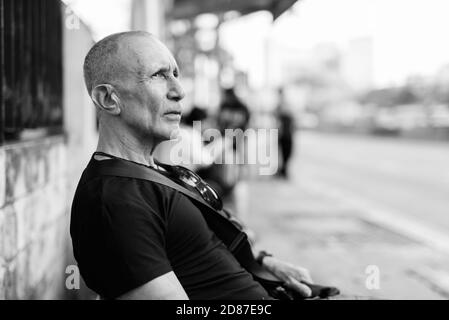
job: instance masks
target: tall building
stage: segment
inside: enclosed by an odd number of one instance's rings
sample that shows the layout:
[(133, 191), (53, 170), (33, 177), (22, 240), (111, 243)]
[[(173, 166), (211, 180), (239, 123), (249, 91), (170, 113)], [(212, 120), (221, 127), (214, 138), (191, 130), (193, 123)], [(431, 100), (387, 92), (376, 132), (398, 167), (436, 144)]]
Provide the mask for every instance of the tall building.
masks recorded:
[(343, 76), (351, 88), (356, 91), (363, 91), (372, 88), (374, 83), (373, 78), (373, 39), (370, 37), (363, 37), (354, 39), (348, 43), (347, 47), (342, 56), (342, 70)]

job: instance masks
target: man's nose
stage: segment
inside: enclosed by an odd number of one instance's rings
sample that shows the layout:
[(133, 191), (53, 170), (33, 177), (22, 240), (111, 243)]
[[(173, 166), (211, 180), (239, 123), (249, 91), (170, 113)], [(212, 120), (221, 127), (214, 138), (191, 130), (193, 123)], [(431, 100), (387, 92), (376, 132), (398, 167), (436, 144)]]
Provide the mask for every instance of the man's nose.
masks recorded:
[(167, 95), (168, 99), (178, 101), (182, 100), (185, 96), (185, 92), (180, 82), (177, 78), (172, 78), (171, 82), (170, 80), (170, 86)]

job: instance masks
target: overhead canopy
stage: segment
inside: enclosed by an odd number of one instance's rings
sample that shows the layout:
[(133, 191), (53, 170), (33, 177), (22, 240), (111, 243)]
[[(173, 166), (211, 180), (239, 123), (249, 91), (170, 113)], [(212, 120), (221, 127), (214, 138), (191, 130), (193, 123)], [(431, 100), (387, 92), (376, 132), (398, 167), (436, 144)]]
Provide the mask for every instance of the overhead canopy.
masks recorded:
[(189, 19), (204, 13), (223, 13), (229, 11), (237, 11), (243, 15), (262, 10), (270, 11), (273, 15), (273, 19), (275, 19), (294, 4), (298, 0), (174, 0), (173, 7), (170, 13), (173, 19)]

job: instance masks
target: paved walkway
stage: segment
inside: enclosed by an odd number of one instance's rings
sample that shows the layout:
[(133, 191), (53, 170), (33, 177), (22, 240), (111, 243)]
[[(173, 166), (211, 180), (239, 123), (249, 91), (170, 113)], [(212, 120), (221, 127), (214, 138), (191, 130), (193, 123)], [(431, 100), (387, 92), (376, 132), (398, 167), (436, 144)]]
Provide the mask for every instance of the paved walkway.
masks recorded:
[(255, 180), (242, 183), (237, 190), (239, 212), (248, 212), (240, 217), (256, 232), (256, 248), (263, 248), (283, 258), (308, 268), (311, 272), (316, 283), (338, 286), (343, 294), (349, 296), (371, 297), (383, 299), (449, 299), (449, 256), (413, 239), (365, 219), (363, 213), (347, 204), (308, 187), (306, 182), (297, 181), (293, 176), (292, 180), (269, 179)]

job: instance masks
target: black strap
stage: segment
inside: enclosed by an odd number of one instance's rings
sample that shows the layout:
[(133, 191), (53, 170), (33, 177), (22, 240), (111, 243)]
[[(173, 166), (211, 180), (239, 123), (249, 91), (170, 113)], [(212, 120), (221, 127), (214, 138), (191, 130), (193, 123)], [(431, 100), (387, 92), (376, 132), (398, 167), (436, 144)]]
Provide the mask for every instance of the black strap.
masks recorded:
[(116, 158), (106, 160), (96, 161), (94, 167), (96, 173), (105, 176), (112, 176), (125, 177), (145, 180), (167, 186), (178, 191), (214, 211), (225, 218), (227, 218), (226, 213), (221, 210), (219, 211), (215, 209), (205, 201), (200, 195), (180, 185), (152, 168), (136, 163), (123, 161)]

